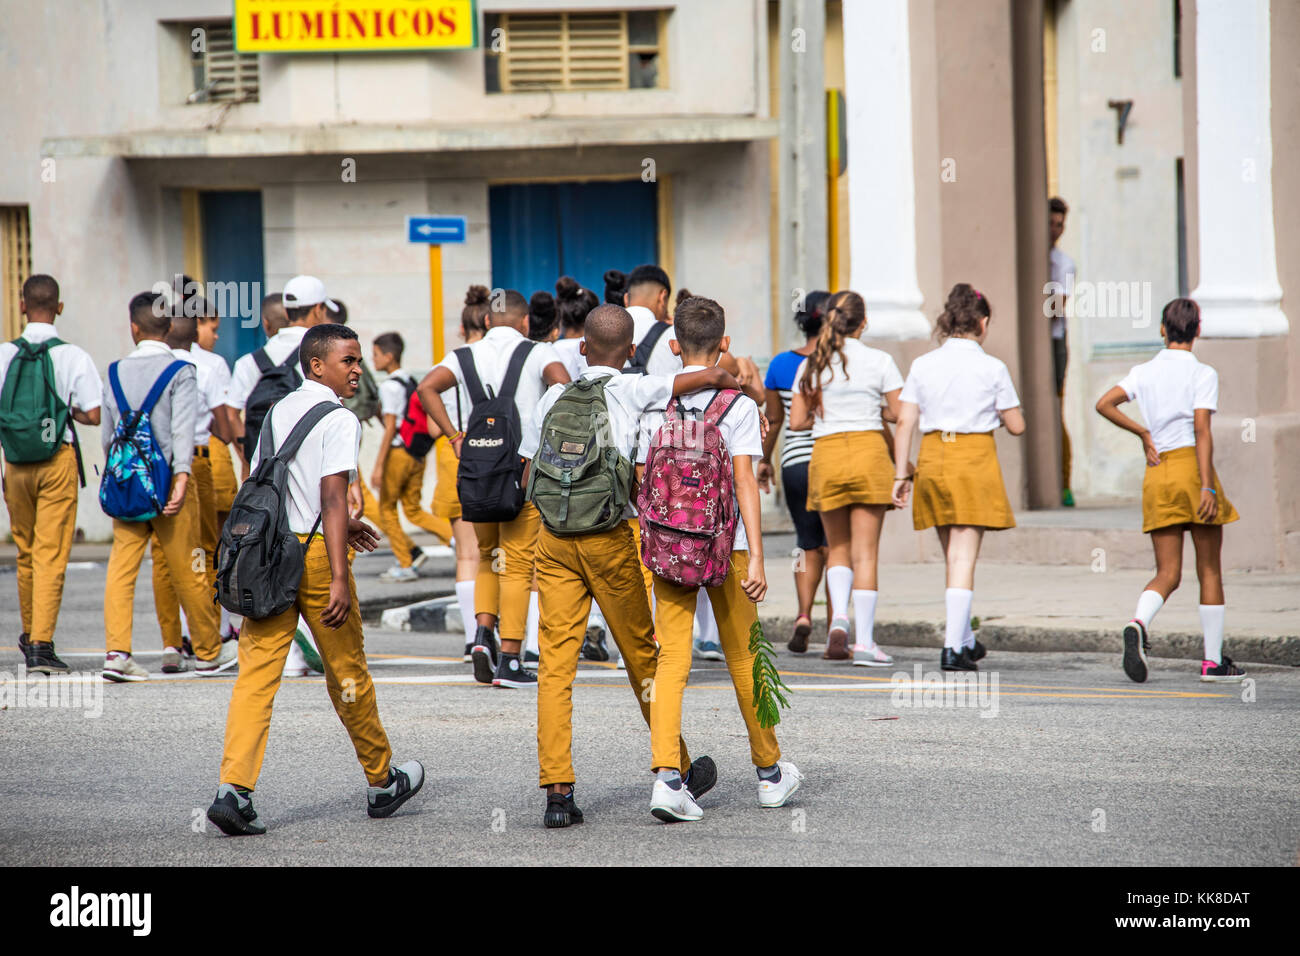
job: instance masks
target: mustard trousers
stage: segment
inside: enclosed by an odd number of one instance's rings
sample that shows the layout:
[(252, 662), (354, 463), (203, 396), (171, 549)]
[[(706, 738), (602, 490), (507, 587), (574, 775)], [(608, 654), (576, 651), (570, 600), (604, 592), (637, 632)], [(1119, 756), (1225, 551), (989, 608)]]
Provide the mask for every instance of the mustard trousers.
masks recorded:
[(400, 503), (407, 520), (438, 537), (446, 544), (452, 539), (451, 522), (424, 510), (421, 503), (426, 460), (415, 458), (404, 447), (390, 448), (385, 464), (376, 521), (389, 540), (398, 563), (402, 568), (411, 566), (413, 542), (403, 529), (397, 510)]
[(541, 525), (539, 512), (531, 502), (525, 502), (520, 514), (510, 522), (490, 523), (474, 522), (480, 553), (479, 568), (475, 584), (475, 614), (486, 613), (499, 616), (500, 639), (524, 641), (526, 634), (527, 614), (536, 562), (537, 544)]
[(9, 515), (11, 532), (18, 551), (17, 579), (22, 629), (33, 643), (52, 643), (60, 608), (67, 565), (75, 533), (78, 492), (78, 475), (74, 447), (65, 443), (48, 461), (33, 463), (7, 463), (4, 478), (4, 497)]

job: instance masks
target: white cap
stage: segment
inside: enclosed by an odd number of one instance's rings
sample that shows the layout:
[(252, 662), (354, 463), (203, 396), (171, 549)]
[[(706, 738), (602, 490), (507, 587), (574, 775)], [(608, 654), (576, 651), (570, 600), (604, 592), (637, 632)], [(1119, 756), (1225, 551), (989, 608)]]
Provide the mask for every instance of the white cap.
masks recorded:
[(283, 305), (288, 309), (314, 306), (323, 302), (331, 311), (338, 312), (338, 305), (327, 297), (323, 282), (314, 276), (300, 275), (289, 280), (284, 287), (283, 296)]

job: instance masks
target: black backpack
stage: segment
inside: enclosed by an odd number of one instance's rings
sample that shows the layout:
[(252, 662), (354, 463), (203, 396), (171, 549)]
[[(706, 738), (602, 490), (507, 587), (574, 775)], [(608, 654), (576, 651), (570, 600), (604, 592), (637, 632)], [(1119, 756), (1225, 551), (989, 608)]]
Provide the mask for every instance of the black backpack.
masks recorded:
[(669, 326), (666, 322), (657, 321), (649, 328), (641, 342), (639, 343), (629, 364), (622, 369), (623, 374), (645, 374), (651, 354), (660, 339), (667, 331)]
[(508, 522), (518, 515), (524, 504), (523, 472), (525, 460), (517, 454), (523, 432), (514, 398), (523, 367), (535, 342), (525, 341), (518, 345), (512, 355), (498, 395), (485, 391), (473, 362), (469, 347), (456, 348), (455, 353), (462, 369), (465, 387), (473, 405), (462, 443), (458, 469), (457, 489), (463, 519), (474, 522)]
[(259, 466), (240, 488), (234, 500), (218, 546), (216, 596), (219, 603), (229, 611), (257, 620), (280, 614), (295, 603), (303, 572), (305, 552), (321, 523), (320, 515), (305, 544), (288, 528), (288, 465), (313, 427), (341, 405), (324, 400), (308, 410), (292, 430), (279, 450), (275, 451), (271, 427), (261, 430)]
[(299, 348), (295, 348), (279, 365), (274, 364), (263, 347), (252, 354), (261, 375), (248, 397), (245, 408), (245, 434), (243, 440), (246, 460), (251, 461), (254, 450), (257, 446), (262, 424), (271, 407), (302, 384), (300, 365)]

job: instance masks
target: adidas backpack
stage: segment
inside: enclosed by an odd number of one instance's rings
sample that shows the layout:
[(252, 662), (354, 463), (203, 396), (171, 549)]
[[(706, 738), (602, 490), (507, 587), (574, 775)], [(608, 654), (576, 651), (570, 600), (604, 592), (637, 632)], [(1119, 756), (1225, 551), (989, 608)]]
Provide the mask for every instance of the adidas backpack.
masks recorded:
[(424, 459), (435, 443), (429, 431), (427, 414), (418, 395), (418, 387), (414, 379), (408, 378), (402, 381), (406, 392), (406, 409), (404, 417), (398, 428), (398, 433), (407, 452), (416, 459)]
[(585, 379), (567, 384), (543, 420), (540, 444), (531, 469), (527, 497), (535, 504), (547, 529), (558, 535), (577, 535), (609, 530), (621, 521), (630, 498), (635, 475), (633, 464), (608, 437), (609, 417), (605, 393), (607, 378)]
[(738, 516), (734, 490), (733, 464), (719, 425), (741, 393), (735, 390), (720, 390), (697, 420), (691, 418), (679, 399), (672, 399), (665, 412), (665, 420), (650, 444), (637, 502), (640, 526), (642, 561), (656, 576), (687, 587), (713, 587), (722, 584), (729, 572)]
[(153, 409), (172, 379), (189, 364), (178, 359), (167, 366), (157, 379), (139, 408), (133, 411), (126, 400), (118, 375), (119, 361), (110, 364), (108, 375), (119, 417), (107, 454), (99, 492), (101, 506), (105, 513), (118, 520), (139, 522), (151, 520), (160, 514), (170, 494), (172, 478), (172, 464), (163, 458), (152, 429), (150, 418)]
[(65, 432), (71, 428), (82, 487), (85, 485), (80, 449), (75, 429), (72, 425), (70, 408), (57, 393), (50, 349), (65, 343), (55, 337), (38, 344), (20, 337), (12, 342), (17, 350), (8, 368), (0, 396), (0, 443), (7, 461), (17, 463), (31, 463), (49, 460), (60, 450)]
[(244, 411), (245, 423), (244, 447), (246, 459), (251, 461), (254, 449), (257, 447), (262, 424), (271, 407), (302, 384), (300, 368), (299, 348), (295, 348), (279, 365), (273, 364), (264, 347), (252, 353), (259, 372), (259, 378), (248, 397)]
[(462, 443), (458, 469), (457, 490), (464, 520), (475, 522), (500, 522), (512, 520), (519, 514), (524, 502), (523, 471), (525, 460), (518, 455), (522, 432), (514, 397), (524, 364), (535, 342), (525, 341), (517, 345), (511, 357), (499, 394), (485, 391), (473, 362), (472, 352), (466, 347), (456, 349), (455, 353), (462, 369), (465, 387), (473, 404)]
[(279, 614), (295, 603), (303, 571), (305, 552), (321, 523), (320, 515), (305, 544), (289, 529), (287, 508), (289, 465), (309, 433), (326, 415), (342, 406), (325, 400), (306, 411), (277, 452), (270, 426), (261, 430), (258, 467), (238, 490), (222, 532), (217, 552), (216, 598), (230, 612), (259, 620)]

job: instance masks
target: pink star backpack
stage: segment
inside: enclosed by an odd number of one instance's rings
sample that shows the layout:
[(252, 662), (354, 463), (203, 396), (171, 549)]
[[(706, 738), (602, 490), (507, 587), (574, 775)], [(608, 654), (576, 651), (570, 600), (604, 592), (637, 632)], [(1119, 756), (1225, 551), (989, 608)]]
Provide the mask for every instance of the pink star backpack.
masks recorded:
[(665, 420), (651, 442), (637, 499), (643, 563), (658, 577), (690, 588), (721, 586), (729, 571), (738, 515), (735, 496), (732, 458), (723, 439), (719, 425), (741, 393), (735, 390), (720, 390), (697, 419), (674, 397), (665, 411)]

